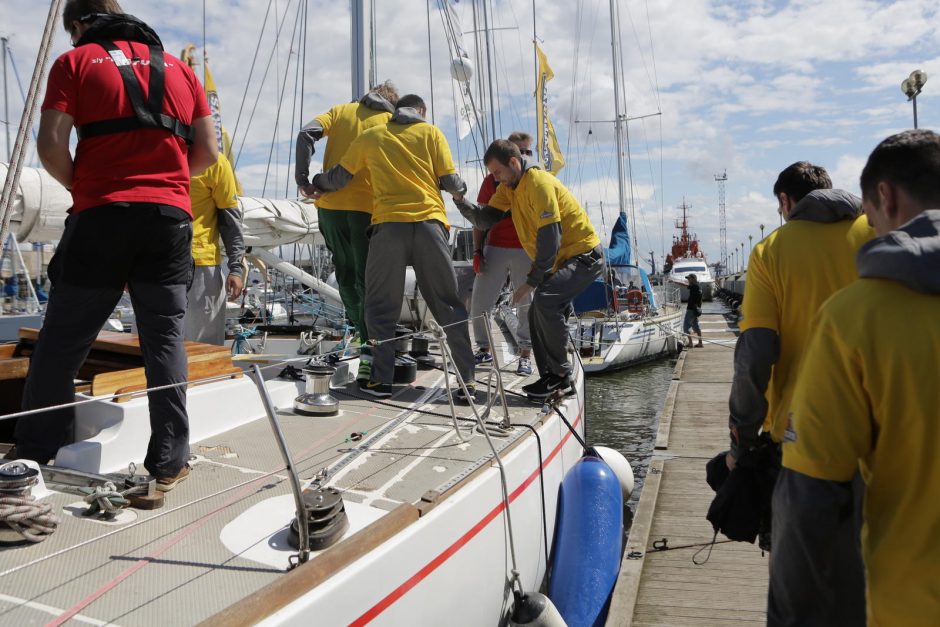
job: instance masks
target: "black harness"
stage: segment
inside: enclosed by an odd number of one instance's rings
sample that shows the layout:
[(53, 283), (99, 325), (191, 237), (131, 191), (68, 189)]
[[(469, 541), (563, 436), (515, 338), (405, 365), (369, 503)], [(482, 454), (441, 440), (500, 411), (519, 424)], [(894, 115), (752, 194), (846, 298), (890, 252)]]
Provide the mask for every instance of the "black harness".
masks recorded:
[[(109, 40), (97, 40), (93, 42), (101, 46), (106, 50), (120, 74), (125, 90), (133, 108), (134, 116), (97, 121), (81, 125), (76, 129), (79, 140), (109, 134), (126, 132), (150, 128), (163, 129), (181, 138), (188, 144), (192, 144), (195, 135), (192, 127), (173, 117), (162, 113), (165, 95), (166, 69), (162, 46), (150, 42), (148, 46), (150, 54), (150, 71), (148, 85), (148, 101), (144, 101), (141, 86), (132, 68), (132, 62), (114, 42)], [(85, 43), (84, 38), (78, 45)]]

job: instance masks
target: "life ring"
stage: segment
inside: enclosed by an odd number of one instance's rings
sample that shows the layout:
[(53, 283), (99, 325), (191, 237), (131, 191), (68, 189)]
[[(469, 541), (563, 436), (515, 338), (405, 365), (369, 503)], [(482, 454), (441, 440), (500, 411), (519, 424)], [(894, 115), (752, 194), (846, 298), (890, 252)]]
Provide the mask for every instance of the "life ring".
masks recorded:
[(626, 298), (627, 310), (631, 313), (642, 313), (645, 309), (645, 305), (643, 291), (637, 289), (627, 291)]

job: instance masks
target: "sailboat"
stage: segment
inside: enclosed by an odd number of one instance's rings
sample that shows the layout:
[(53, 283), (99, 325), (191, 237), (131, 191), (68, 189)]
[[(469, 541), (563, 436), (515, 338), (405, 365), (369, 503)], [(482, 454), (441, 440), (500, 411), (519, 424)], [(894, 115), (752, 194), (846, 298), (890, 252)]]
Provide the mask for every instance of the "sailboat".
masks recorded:
[(676, 303), (664, 298), (662, 303), (657, 299), (647, 273), (634, 262), (625, 208), (626, 196), (626, 178), (623, 160), (625, 116), (622, 111), (619, 19), (615, 0), (610, 2), (614, 89), (616, 152), (617, 156), (619, 215), (611, 234), (610, 246), (604, 250), (608, 271), (574, 301), (576, 320), (569, 325), (576, 349), (580, 352), (585, 372), (589, 374), (608, 372), (676, 353), (681, 321), (681, 313)]
[[(256, 363), (232, 360), (227, 348), (188, 343), (191, 470), (189, 479), (164, 496), (138, 467), (149, 440), (148, 406), (139, 342), (130, 334), (101, 334), (78, 377), (74, 441), (60, 449), (52, 465), (0, 461), (0, 492), (29, 510), (17, 523), (0, 517), (0, 581), (5, 621), (15, 624), (82, 622), (134, 625), (168, 624), (417, 624), (482, 625), (503, 623), (527, 592), (539, 589), (547, 570), (561, 480), (584, 454), (584, 370), (575, 367), (572, 395), (535, 407), (518, 390), (528, 380), (500, 367), (498, 354), (486, 380), (479, 374), (478, 404), (455, 406), (451, 392), (456, 382), (444, 334), (432, 321), (423, 349), (434, 367), (419, 372), (384, 403), (362, 397), (353, 384), (349, 361), (339, 352)], [(255, 254), (331, 298), (330, 288), (270, 252), (275, 245), (316, 232), (315, 214), (301, 202), (241, 199), (246, 214), (246, 240)], [(23, 329), (18, 343), (4, 346), (0, 355), (2, 426), (30, 416), (12, 411), (37, 333)], [(61, 226), (61, 207), (20, 190), (18, 229), (50, 240)], [(361, 1), (353, 3), (355, 41), (363, 41), (365, 15)], [(403, 352), (415, 351), (419, 337), (410, 332), (395, 340)], [(492, 325), (493, 345), (509, 341)]]
[(708, 266), (704, 252), (700, 249), (699, 242), (695, 235), (689, 233), (688, 218), (688, 206), (683, 202), (680, 208), (682, 212), (682, 217), (676, 220), (676, 227), (679, 231), (679, 236), (674, 236), (671, 253), (666, 259), (667, 285), (679, 291), (681, 301), (687, 301), (689, 296), (689, 284), (688, 275), (694, 274), (702, 291), (703, 300), (709, 301), (713, 299), (715, 291), (715, 280)]

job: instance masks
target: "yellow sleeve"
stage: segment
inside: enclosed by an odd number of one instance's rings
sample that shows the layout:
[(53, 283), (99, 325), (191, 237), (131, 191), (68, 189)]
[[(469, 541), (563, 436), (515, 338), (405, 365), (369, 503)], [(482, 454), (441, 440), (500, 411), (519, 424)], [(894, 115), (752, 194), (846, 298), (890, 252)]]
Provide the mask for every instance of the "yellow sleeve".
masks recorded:
[(330, 133), (330, 129), (338, 116), (337, 107), (333, 107), (327, 112), (315, 117), (315, 120), (319, 123), (323, 130), (323, 136), (328, 136)]
[(223, 154), (220, 154), (218, 161), (215, 167), (216, 171), (212, 183), (212, 196), (215, 206), (219, 209), (224, 209), (237, 207), (237, 184), (231, 164)]
[(774, 288), (762, 256), (756, 249), (749, 259), (742, 308), (743, 317), (739, 325), (741, 332), (753, 328), (766, 328), (771, 329), (779, 333), (779, 313), (780, 309)]
[(870, 406), (863, 384), (861, 362), (858, 353), (840, 337), (836, 322), (829, 318), (825, 304), (817, 319), (814, 332), (803, 360), (790, 409), (789, 422), (783, 445), (783, 466), (818, 479), (837, 481), (850, 481), (858, 468), (859, 459), (866, 458), (873, 446), (873, 435)]
[(366, 144), (368, 140), (366, 135), (360, 135), (350, 144), (338, 165), (339, 165), (352, 174), (354, 174), (367, 167), (366, 157), (368, 150)]
[(510, 211), (512, 202), (511, 190), (506, 185), (498, 185), (494, 194), (485, 204), (496, 209), (506, 212)]
[(528, 188), (527, 200), (530, 210), (537, 213), (537, 229), (551, 224), (561, 222), (561, 215), (557, 195), (554, 188), (550, 184), (540, 183)]
[(432, 126), (433, 132), (433, 142), (434, 144), (432, 153), (433, 159), (434, 174), (437, 178), (455, 173), (456, 169), (448, 143), (443, 133), (437, 128)]

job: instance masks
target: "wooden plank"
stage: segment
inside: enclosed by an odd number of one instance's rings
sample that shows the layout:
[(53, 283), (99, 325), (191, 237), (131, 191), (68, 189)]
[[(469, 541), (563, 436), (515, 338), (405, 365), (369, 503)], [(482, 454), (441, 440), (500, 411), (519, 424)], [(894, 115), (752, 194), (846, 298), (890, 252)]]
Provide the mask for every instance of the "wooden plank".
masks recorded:
[(10, 358), (0, 359), (0, 380), (25, 379), (29, 367), (30, 359), (25, 357)]
[[(97, 396), (111, 394), (120, 389), (141, 386), (146, 387), (146, 376), (144, 367), (99, 373), (93, 377), (92, 384), (92, 395)], [(233, 366), (230, 353), (223, 351), (220, 358), (217, 354), (208, 353), (190, 356), (188, 360), (189, 379), (194, 380), (226, 373)]]
[[(113, 391), (116, 397), (111, 400), (117, 403), (123, 403), (140, 397), (144, 395), (147, 388), (146, 383), (140, 383), (135, 385), (124, 387)], [(233, 379), (244, 375), (244, 371), (240, 368), (236, 366), (229, 366), (226, 368), (222, 368), (196, 376), (191, 369), (189, 377), (201, 378), (216, 377), (229, 375)], [(195, 386), (203, 384), (202, 382), (195, 380), (186, 386), (188, 390)], [(139, 394), (130, 394), (138, 391), (142, 392)], [(120, 396), (127, 394), (127, 396)]]
[(17, 343), (8, 343), (6, 344), (0, 344), (0, 358), (5, 359), (11, 358), (17, 355), (15, 352), (17, 348)]
[[(324, 551), (309, 562), (298, 567), (266, 586), (200, 623), (201, 627), (222, 625), (229, 626), (254, 625), (266, 617), (289, 604), (325, 581), (331, 576), (388, 540), (418, 520), (418, 510), (410, 504), (402, 504), (375, 522), (348, 538)], [(311, 624), (316, 623), (315, 617), (311, 617)]]
[(662, 414), (661, 414), (654, 448), (658, 450), (668, 449), (669, 444), (669, 437), (675, 405), (675, 401), (680, 383), (678, 380), (673, 380), (667, 393)]
[(679, 354), (672, 378), (674, 380), (681, 380), (682, 376), (682, 373), (688, 352), (688, 350), (683, 350)]
[(662, 459), (652, 459), (644, 484), (633, 523), (631, 528), (620, 571), (613, 594), (606, 624), (616, 626), (630, 626), (639, 590), (649, 536), (658, 497), (660, 481), (664, 463)]

